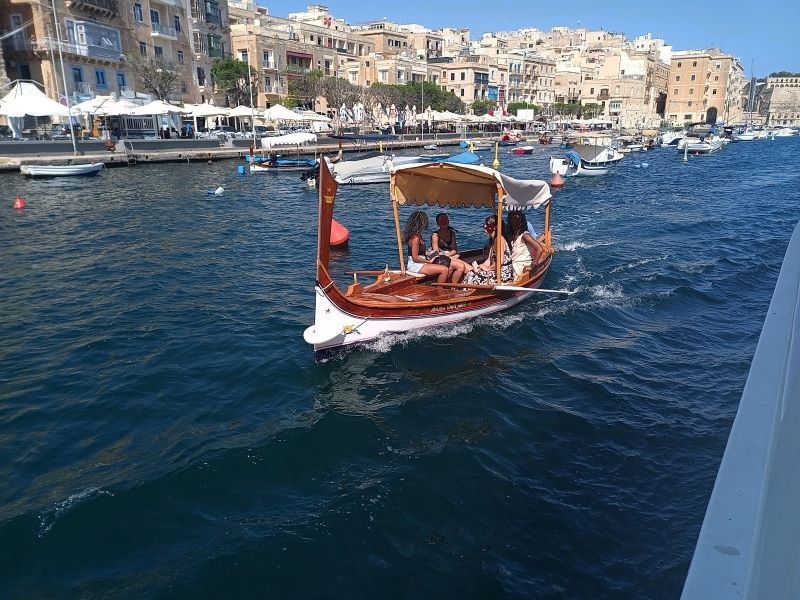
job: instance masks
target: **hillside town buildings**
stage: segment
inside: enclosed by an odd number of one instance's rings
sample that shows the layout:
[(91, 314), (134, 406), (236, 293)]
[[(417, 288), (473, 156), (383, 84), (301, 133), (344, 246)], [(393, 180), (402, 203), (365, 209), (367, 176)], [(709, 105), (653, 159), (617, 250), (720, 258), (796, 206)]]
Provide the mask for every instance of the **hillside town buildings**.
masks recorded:
[[(419, 24), (378, 21), (354, 26), (332, 14), (326, 6), (315, 4), (282, 17), (251, 0), (55, 0), (55, 18), (51, 3), (27, 0), (0, 0), (0, 86), (16, 79), (33, 79), (55, 100), (67, 96), (76, 102), (98, 95), (114, 94), (132, 98), (145, 92), (135, 74), (134, 61), (156, 56), (173, 65), (178, 75), (177, 87), (169, 99), (176, 102), (230, 102), (214, 83), (212, 68), (217, 59), (232, 57), (248, 63), (258, 75), (257, 106), (288, 100), (291, 82), (314, 70), (324, 77), (339, 77), (364, 88), (379, 84), (433, 83), (463, 101), (466, 110), (526, 105), (548, 118), (590, 117), (619, 128), (653, 128), (666, 123), (742, 121), (747, 111), (747, 86), (740, 59), (720, 49), (674, 50), (666, 41), (645, 33), (629, 41), (624, 34), (584, 28), (554, 27), (550, 32), (531, 27), (477, 36), (466, 28), (431, 29)], [(799, 77), (769, 77), (758, 93), (758, 111), (768, 123), (800, 125), (800, 81)], [(321, 112), (330, 109), (322, 100), (314, 107)], [(56, 26), (61, 36), (60, 54)]]

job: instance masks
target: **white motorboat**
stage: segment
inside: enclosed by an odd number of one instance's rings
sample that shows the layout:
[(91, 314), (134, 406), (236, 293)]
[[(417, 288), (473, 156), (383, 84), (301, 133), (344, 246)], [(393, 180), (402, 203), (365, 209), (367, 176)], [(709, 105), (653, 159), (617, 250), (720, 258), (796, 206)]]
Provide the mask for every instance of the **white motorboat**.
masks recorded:
[(594, 176), (607, 174), (611, 168), (624, 158), (624, 155), (612, 147), (595, 145), (576, 144), (571, 150), (567, 151), (563, 157), (550, 157), (550, 171), (567, 177), (578, 176)]
[(677, 131), (667, 131), (661, 134), (659, 139), (660, 139), (659, 145), (662, 147), (677, 146), (680, 140), (684, 138), (686, 134), (685, 130), (681, 130)]
[(774, 130), (774, 138), (783, 137), (790, 137), (796, 134), (795, 130), (790, 127), (782, 127)]
[(708, 137), (698, 138), (688, 137), (681, 141), (678, 146), (678, 150), (682, 152), (687, 152), (690, 154), (708, 154), (719, 150), (723, 145), (722, 139), (716, 136), (706, 136)]
[(104, 162), (97, 163), (74, 165), (20, 165), (20, 173), (26, 177), (50, 177), (73, 176), (93, 176), (98, 174), (100, 170), (104, 168)]
[(329, 166), (338, 185), (356, 185), (380, 183), (388, 183), (391, 169), (396, 166), (420, 162), (420, 158), (416, 156), (401, 156), (387, 155), (374, 152), (360, 157), (343, 161)]
[(732, 139), (735, 141), (751, 141), (755, 140), (756, 136), (754, 132), (750, 129), (746, 129), (739, 132), (732, 133)]

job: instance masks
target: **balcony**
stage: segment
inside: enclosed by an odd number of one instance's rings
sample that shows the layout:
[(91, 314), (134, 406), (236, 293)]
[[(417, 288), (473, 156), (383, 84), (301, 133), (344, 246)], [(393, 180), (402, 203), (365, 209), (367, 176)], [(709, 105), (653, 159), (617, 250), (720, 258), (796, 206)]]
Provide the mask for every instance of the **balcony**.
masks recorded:
[[(0, 43), (1, 47), (6, 59), (17, 58), (26, 55), (34, 50), (33, 44), (29, 38), (25, 37), (21, 32), (17, 34), (3, 39)], [(0, 36), (6, 35), (6, 31), (0, 30)]]
[(155, 22), (151, 24), (151, 37), (156, 38), (163, 38), (173, 40), (177, 40), (178, 35), (174, 27), (170, 27), (163, 24)]
[(216, 7), (208, 5), (205, 10), (205, 20), (207, 24), (213, 25), (222, 26), (222, 17), (221, 10)]
[(261, 66), (262, 70), (276, 70), (276, 66), (275, 63), (271, 62), (263, 62)]
[[(90, 44), (82, 44), (61, 42), (61, 48), (63, 53), (67, 55), (78, 56), (88, 58), (100, 63), (109, 64), (109, 63), (118, 64), (122, 63), (122, 53), (120, 49), (106, 47)], [(38, 53), (46, 53), (50, 51), (58, 52), (58, 41), (53, 38), (43, 38), (36, 40), (34, 47), (34, 51)]]
[(209, 47), (208, 50), (208, 56), (214, 58), (223, 58), (224, 56), (224, 52), (222, 48), (217, 48)]
[(67, 0), (66, 7), (78, 10), (83, 10), (94, 13), (101, 16), (110, 17), (115, 17), (119, 14), (117, 0)]

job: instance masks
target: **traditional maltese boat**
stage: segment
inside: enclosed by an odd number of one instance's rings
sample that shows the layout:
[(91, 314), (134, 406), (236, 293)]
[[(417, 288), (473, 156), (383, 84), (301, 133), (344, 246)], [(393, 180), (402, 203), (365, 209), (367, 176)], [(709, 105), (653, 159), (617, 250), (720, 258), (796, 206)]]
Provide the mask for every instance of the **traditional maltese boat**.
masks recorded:
[[(510, 308), (534, 293), (571, 293), (558, 290), (547, 290), (539, 288), (549, 268), (554, 254), (551, 237), (551, 196), (548, 184), (537, 180), (517, 180), (486, 167), (439, 162), (403, 165), (393, 168), (389, 187), (394, 217), (399, 269), (349, 272), (353, 281), (344, 289), (338, 286), (329, 270), (331, 228), (338, 185), (324, 160), (320, 162), (318, 236), (316, 264), (316, 302), (314, 323), (304, 331), (304, 340), (313, 346), (316, 358), (321, 358), (335, 350), (372, 340), (382, 335), (444, 325)], [(544, 209), (544, 233), (537, 238), (545, 250), (529, 272), (523, 272), (518, 279), (507, 284), (487, 285), (452, 283), (435, 284), (435, 277), (407, 272), (400, 222), (399, 209), (406, 206), (449, 209), (469, 207), (494, 212), (501, 228), (503, 210)], [(483, 249), (461, 252), (461, 258), (469, 262), (481, 257)], [(499, 260), (495, 280), (501, 281)], [(501, 256), (498, 231), (496, 255)], [(359, 279), (372, 279), (364, 285)]]
[(613, 166), (623, 159), (624, 155), (613, 148), (605, 145), (585, 144), (575, 144), (570, 151), (567, 151), (563, 157), (550, 156), (550, 171), (567, 177), (578, 176), (587, 176), (606, 175)]

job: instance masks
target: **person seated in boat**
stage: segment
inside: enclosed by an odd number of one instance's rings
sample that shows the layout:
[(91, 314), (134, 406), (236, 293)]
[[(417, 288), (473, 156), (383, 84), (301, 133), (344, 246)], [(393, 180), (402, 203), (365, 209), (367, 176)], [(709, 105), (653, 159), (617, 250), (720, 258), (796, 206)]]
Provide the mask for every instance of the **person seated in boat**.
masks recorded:
[[(486, 258), (482, 263), (472, 262), (473, 269), (465, 275), (463, 282), (468, 284), (493, 285), (497, 284), (496, 275), (496, 259), (495, 250), (497, 238), (497, 219), (493, 214), (485, 218), (484, 231), (490, 237), (484, 249)], [(507, 283), (513, 281), (514, 277), (511, 250), (504, 234), (501, 238), (501, 283)]]
[(511, 250), (513, 270), (515, 279), (520, 277), (521, 274), (531, 272), (534, 265), (538, 264), (544, 250), (542, 245), (530, 234), (525, 214), (521, 211), (513, 211), (508, 218), (508, 226), (511, 239)]
[(436, 217), (436, 222), (439, 228), (433, 232), (431, 236), (431, 246), (433, 250), (441, 252), (452, 258), (458, 258), (458, 250), (455, 230), (449, 224), (449, 217), (447, 213), (439, 213)]
[[(408, 217), (403, 234), (403, 238), (407, 245), (408, 251), (408, 258), (406, 270), (411, 273), (419, 273), (425, 275), (435, 275), (438, 283), (446, 283), (451, 274), (450, 261), (449, 257), (442, 256), (441, 259), (447, 259), (447, 265), (434, 262), (441, 257), (428, 258), (426, 248), (421, 233), (428, 228), (428, 217), (423, 211), (415, 210)], [(458, 274), (459, 279), (464, 272)]]
[(273, 150), (269, 153), (268, 160), (269, 158), (269, 164), (272, 166), (277, 166), (278, 162), (278, 157), (277, 153)]
[(448, 257), (450, 260), (450, 265), (452, 273), (451, 280), (454, 283), (458, 283), (463, 275), (472, 270), (472, 266), (459, 258), (456, 236), (456, 232), (449, 224), (449, 217), (447, 213), (439, 213), (436, 218), (438, 229), (432, 233), (431, 240), (431, 249), (428, 253), (429, 258), (435, 257), (441, 255)]

